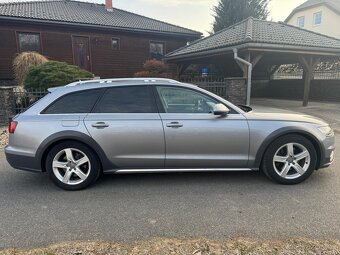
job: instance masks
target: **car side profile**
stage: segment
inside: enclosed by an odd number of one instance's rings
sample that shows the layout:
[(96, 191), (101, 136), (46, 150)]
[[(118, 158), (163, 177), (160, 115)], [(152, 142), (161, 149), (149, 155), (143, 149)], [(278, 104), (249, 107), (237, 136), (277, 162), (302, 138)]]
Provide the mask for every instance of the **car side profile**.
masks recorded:
[(334, 133), (331, 127), (322, 120), (300, 114), (278, 113), (262, 113), (250, 111), (242, 106), (238, 107), (222, 98), (196, 86), (167, 79), (111, 79), (77, 82), (61, 87), (50, 89), (48, 94), (22, 113), (12, 119), (9, 126), (9, 143), (5, 148), (6, 159), (13, 168), (37, 172), (47, 172), (54, 183), (65, 190), (77, 190), (85, 188), (95, 182), (102, 173), (182, 172), (213, 171), (262, 171), (271, 179), (282, 184), (296, 184), (305, 180), (317, 169), (328, 167), (334, 161)]

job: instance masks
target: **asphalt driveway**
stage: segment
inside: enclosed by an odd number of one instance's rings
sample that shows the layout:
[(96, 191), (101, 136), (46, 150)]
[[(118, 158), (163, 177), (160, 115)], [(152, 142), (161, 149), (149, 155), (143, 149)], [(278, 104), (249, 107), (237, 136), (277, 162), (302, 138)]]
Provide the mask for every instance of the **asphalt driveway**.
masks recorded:
[[(55, 187), (44, 174), (35, 174), (12, 169), (5, 161), (1, 152), (0, 159), (0, 249), (11, 247), (34, 247), (62, 241), (75, 240), (131, 241), (155, 237), (203, 237), (223, 239), (239, 236), (259, 238), (276, 238), (307, 237), (321, 239), (340, 239), (340, 150), (336, 154), (337, 160), (331, 168), (318, 171), (304, 183), (294, 186), (285, 186), (274, 184), (257, 172), (243, 173), (154, 174), (105, 176), (94, 186), (81, 192), (66, 192)], [(338, 140), (337, 148), (340, 144)]]
[(254, 110), (262, 110), (276, 112), (278, 109), (288, 111), (292, 111), (310, 115), (323, 119), (329, 123), (336, 131), (340, 132), (340, 103), (332, 102), (317, 102), (313, 101), (308, 103), (310, 104), (306, 107), (302, 107), (302, 101), (290, 100), (275, 99), (259, 98), (254, 98), (251, 103)]

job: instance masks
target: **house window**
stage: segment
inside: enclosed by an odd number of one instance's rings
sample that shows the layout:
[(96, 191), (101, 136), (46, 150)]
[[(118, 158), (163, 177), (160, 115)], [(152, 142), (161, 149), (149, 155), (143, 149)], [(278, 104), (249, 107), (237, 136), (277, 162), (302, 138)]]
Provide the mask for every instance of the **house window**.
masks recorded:
[(118, 38), (112, 38), (112, 39), (111, 43), (112, 49), (117, 50), (121, 49), (120, 48), (120, 39)]
[(160, 42), (150, 42), (150, 55), (151, 59), (155, 59), (160, 60), (163, 58), (164, 54), (164, 43)]
[(305, 24), (305, 18), (303, 15), (302, 17), (298, 17), (297, 22), (298, 27), (303, 28), (304, 28)]
[(41, 49), (40, 34), (38, 33), (34, 33), (20, 32), (18, 33), (18, 37), (19, 51), (22, 52), (33, 51), (41, 53)]
[(313, 20), (314, 20), (313, 24), (316, 25), (321, 25), (322, 19), (322, 13), (320, 12), (316, 12), (318, 13), (314, 13), (314, 17)]

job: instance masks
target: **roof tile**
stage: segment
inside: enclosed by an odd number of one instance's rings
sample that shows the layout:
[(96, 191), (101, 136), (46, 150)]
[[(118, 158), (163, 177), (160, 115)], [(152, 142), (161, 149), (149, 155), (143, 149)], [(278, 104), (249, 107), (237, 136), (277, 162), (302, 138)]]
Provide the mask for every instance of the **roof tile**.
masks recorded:
[(284, 45), (307, 47), (317, 47), (330, 48), (340, 50), (340, 40), (335, 38), (313, 32), (283, 23), (279, 23), (266, 21), (252, 18), (249, 18), (245, 20), (208, 37), (196, 41), (189, 45), (168, 54), (167, 57), (174, 57), (211, 50), (222, 48), (226, 48), (247, 43), (262, 43), (280, 45), (286, 46)]
[(199, 37), (202, 33), (153, 19), (126, 11), (120, 9), (114, 8), (112, 12), (107, 11), (104, 5), (70, 0), (56, 0), (48, 1), (43, 1), (7, 3), (0, 4), (0, 17), (22, 18), (42, 21), (65, 22), (79, 24), (92, 25), (106, 27), (119, 28), (129, 30), (140, 30), (181, 34)]

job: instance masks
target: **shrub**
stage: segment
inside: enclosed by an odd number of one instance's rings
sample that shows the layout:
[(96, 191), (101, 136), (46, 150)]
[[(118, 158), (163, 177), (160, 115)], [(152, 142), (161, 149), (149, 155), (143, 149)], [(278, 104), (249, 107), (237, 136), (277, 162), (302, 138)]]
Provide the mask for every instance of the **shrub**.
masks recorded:
[(156, 60), (147, 60), (144, 64), (143, 66), (144, 70), (136, 73), (133, 75), (136, 77), (152, 77), (165, 78), (168, 76), (167, 73), (168, 68), (166, 64), (164, 62)]
[(90, 79), (95, 76), (91, 73), (81, 69), (77, 66), (71, 65), (66, 64), (68, 63), (53, 61), (48, 62), (30, 69), (25, 81), (25, 89), (46, 89), (52, 87), (62, 86), (78, 80), (85, 79)]
[(28, 72), (30, 68), (47, 62), (48, 60), (47, 58), (36, 52), (24, 52), (17, 55), (13, 62), (13, 68), (16, 81), (18, 86), (23, 86)]

